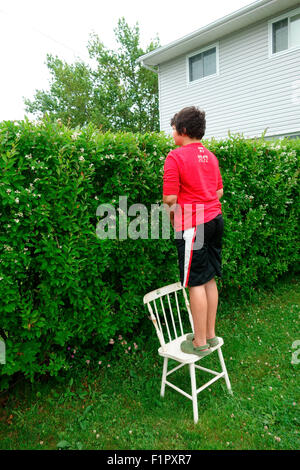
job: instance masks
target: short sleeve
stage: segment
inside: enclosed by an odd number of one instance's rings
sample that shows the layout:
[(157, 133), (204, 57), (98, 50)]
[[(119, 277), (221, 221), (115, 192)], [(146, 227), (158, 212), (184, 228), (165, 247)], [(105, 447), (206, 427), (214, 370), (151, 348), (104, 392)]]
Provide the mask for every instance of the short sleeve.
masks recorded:
[(218, 175), (217, 190), (219, 190), (223, 188), (223, 186), (222, 177), (220, 172), (219, 165), (218, 166)]
[(176, 160), (172, 154), (168, 154), (166, 158), (164, 166), (163, 185), (163, 195), (178, 195), (180, 186), (180, 179), (178, 166)]

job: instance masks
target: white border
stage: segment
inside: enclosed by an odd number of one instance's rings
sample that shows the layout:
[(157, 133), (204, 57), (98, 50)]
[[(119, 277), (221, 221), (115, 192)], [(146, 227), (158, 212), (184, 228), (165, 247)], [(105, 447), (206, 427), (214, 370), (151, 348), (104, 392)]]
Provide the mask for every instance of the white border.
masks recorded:
[[(300, 14), (300, 8), (297, 8), (278, 17), (272, 19), (268, 21), (268, 44), (269, 42), (268, 52), (269, 58), (272, 58), (281, 56), (296, 50), (300, 49), (300, 45), (298, 46), (290, 47), (290, 17), (295, 15)], [(272, 26), (275, 22), (288, 18), (288, 49), (287, 49), (283, 51), (273, 53), (272, 50)]]
[[(201, 82), (215, 77), (219, 75), (219, 40), (215, 43), (210, 45), (193, 52), (187, 55), (186, 56), (186, 79), (187, 87), (193, 86), (193, 85), (201, 83)], [(216, 47), (216, 73), (206, 76), (196, 80), (190, 81), (189, 78), (189, 59), (194, 56), (211, 49)]]

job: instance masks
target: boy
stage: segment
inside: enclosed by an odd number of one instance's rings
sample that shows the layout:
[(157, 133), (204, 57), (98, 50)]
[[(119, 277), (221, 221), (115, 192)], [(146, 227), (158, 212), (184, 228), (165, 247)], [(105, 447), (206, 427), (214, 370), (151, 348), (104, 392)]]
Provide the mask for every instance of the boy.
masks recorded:
[[(210, 347), (218, 344), (218, 340), (215, 334), (215, 324), (218, 301), (218, 291), (215, 279), (216, 275), (221, 277), (221, 257), (222, 239), (224, 228), (220, 199), (223, 194), (223, 185), (218, 162), (216, 156), (202, 145), (201, 140), (204, 136), (206, 127), (205, 112), (195, 107), (188, 107), (175, 114), (171, 121), (175, 144), (180, 147), (170, 152), (166, 158), (164, 166), (163, 187), (163, 202), (169, 206), (170, 219), (175, 231), (175, 239), (177, 247), (181, 282), (184, 287), (188, 287), (195, 334), (188, 335), (186, 340), (181, 345), (181, 350), (186, 353), (195, 354), (201, 357), (210, 353)], [(195, 240), (203, 242), (196, 247)]]

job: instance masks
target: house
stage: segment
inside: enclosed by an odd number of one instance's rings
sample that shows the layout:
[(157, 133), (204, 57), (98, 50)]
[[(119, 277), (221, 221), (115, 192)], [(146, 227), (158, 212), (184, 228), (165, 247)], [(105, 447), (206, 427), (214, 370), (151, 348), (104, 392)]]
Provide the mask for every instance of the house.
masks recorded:
[(228, 132), (242, 134), (247, 138), (259, 137), (266, 130), (265, 139), (286, 137), (295, 138), (300, 136), (300, 3), (294, 0), (259, 0), (228, 15), (194, 32), (142, 56), (137, 61), (158, 73), (159, 86), (160, 130), (171, 133), (170, 120), (174, 113), (186, 106), (195, 105), (206, 111), (206, 138), (222, 139), (228, 137)]

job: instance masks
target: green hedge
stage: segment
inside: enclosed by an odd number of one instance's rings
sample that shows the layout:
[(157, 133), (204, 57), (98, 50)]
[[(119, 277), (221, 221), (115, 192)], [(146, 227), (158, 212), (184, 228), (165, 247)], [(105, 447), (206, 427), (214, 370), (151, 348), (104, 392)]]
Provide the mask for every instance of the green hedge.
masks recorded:
[[(0, 124), (0, 159), (1, 171), (0, 194), (1, 245), (0, 250), (0, 284), (1, 314), (0, 327), (6, 334), (6, 365), (0, 365), (1, 377), (0, 388), (6, 387), (10, 376), (18, 372), (33, 380), (37, 376), (47, 374), (56, 375), (72, 366), (74, 348), (82, 361), (99, 361), (112, 346), (110, 339), (116, 339), (118, 335), (133, 337), (141, 321), (148, 321), (142, 298), (146, 292), (159, 286), (178, 281), (177, 255), (173, 239), (101, 240), (96, 236), (97, 208), (100, 203), (111, 203), (118, 207), (119, 195), (128, 196), (128, 204), (143, 203), (150, 209), (151, 204), (161, 202), (163, 162), (173, 143), (163, 134), (101, 133), (92, 123), (81, 129), (71, 129), (46, 119), (37, 124), (27, 121), (5, 121)], [(217, 281), (223, 295), (249, 295), (257, 285), (270, 285), (286, 270), (295, 269), (297, 258), (296, 244), (299, 195), (297, 180), (300, 142), (284, 140), (280, 142), (248, 141), (237, 135), (223, 141), (204, 142), (218, 157), (224, 184), (223, 211), (225, 226), (223, 257), (223, 278)]]

